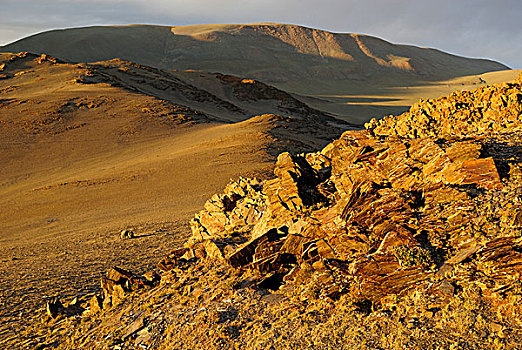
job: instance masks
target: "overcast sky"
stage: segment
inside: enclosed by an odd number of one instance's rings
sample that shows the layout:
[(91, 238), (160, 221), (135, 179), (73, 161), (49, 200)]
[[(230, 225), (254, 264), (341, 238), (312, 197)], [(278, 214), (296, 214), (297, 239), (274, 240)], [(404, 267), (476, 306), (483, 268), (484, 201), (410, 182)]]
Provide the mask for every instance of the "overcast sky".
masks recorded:
[(494, 59), (514, 68), (522, 68), (522, 0), (516, 0), (234, 0), (0, 0), (0, 46), (25, 36), (50, 29), (96, 25), (127, 24), (153, 24), (174, 25), (216, 23), (241, 23), (274, 22), (299, 24), (337, 32), (352, 32), (373, 35), (395, 43), (403, 43), (436, 48), (452, 53), (470, 57), (482, 57)]

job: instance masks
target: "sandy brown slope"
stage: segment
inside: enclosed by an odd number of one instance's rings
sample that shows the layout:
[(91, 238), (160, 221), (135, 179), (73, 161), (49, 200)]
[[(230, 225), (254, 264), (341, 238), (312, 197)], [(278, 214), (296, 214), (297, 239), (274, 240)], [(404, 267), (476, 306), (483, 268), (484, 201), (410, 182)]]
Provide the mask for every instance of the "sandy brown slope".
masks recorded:
[[(338, 134), (341, 129), (331, 117), (317, 112), (317, 120), (295, 112), (281, 117), (271, 114), (246, 119), (267, 101), (267, 112), (283, 112), (277, 108), (292, 100), (253, 100), (253, 110), (245, 100), (236, 107), (232, 102), (240, 101), (233, 96), (224, 99), (167, 74), (160, 80), (161, 72), (128, 63), (107, 62), (94, 65), (65, 64), (44, 56), (4, 54), (0, 56), (0, 183), (0, 312), (2, 317), (0, 335), (4, 339), (17, 339), (15, 330), (27, 321), (44, 298), (56, 293), (67, 295), (77, 288), (86, 292), (95, 287), (94, 277), (100, 274), (106, 265), (135, 263), (143, 267), (154, 265), (163, 253), (183, 240), (186, 234), (186, 222), (208, 197), (231, 179), (243, 175), (263, 175), (280, 149), (290, 147), (297, 151), (314, 148)], [(139, 237), (128, 241), (119, 240), (119, 231), (125, 228), (132, 228)], [(205, 103), (204, 112), (188, 107)], [(165, 84), (172, 86), (165, 90), (156, 88)], [(229, 119), (245, 121), (230, 124)], [(308, 113), (314, 111), (302, 104)], [(197, 100), (202, 96), (210, 100)]]

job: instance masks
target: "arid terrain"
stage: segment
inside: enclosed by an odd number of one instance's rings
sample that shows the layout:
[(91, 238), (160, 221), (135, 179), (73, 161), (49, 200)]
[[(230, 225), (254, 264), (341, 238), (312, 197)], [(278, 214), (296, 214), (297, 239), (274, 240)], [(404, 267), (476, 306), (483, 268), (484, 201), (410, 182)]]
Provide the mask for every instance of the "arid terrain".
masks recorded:
[(244, 178), (229, 182), (222, 193), (212, 196), (191, 222), (192, 234), (182, 248), (174, 249), (159, 262), (155, 273), (140, 275), (118, 267), (110, 268), (101, 280), (102, 291), (97, 295), (64, 305), (54, 300), (48, 304), (48, 314), (40, 325), (21, 333), (37, 348), (203, 349), (405, 349), (517, 349), (522, 339), (521, 287), (522, 255), (520, 229), (522, 224), (521, 183), (522, 74), (517, 81), (489, 86), (415, 104), (407, 113), (369, 122), (364, 130), (348, 131), (318, 152), (296, 155), (285, 152), (278, 155), (273, 179), (266, 181)]
[[(55, 319), (45, 317), (46, 302), (58, 295), (63, 302), (79, 296), (81, 304), (100, 291), (100, 277), (113, 265), (140, 273), (152, 270), (174, 249), (181, 248), (193, 234), (189, 222), (213, 194), (221, 192), (229, 181), (251, 176), (263, 181), (280, 177), (272, 171), (278, 155), (285, 151), (293, 155), (318, 151), (345, 131), (360, 128), (372, 118), (403, 112), (420, 99), (435, 98), (454, 92), (512, 80), (520, 73), (493, 61), (462, 58), (434, 50), (391, 44), (376, 38), (352, 34), (337, 34), (296, 26), (265, 24), (170, 27), (149, 26), (95, 27), (42, 33), (3, 47), (0, 56), (0, 314), (0, 346), (27, 348), (35, 347), (102, 348), (109, 344), (133, 347), (136, 331), (122, 338), (113, 324), (116, 316), (134, 309), (134, 300), (145, 305), (161, 294), (161, 307), (170, 307), (164, 295), (175, 295), (176, 303), (197, 309), (201, 298), (215, 298), (212, 293), (227, 295), (232, 278), (246, 279), (220, 261), (219, 256), (185, 268), (168, 283), (170, 268), (162, 278), (162, 287), (146, 296), (125, 293), (124, 305), (131, 309), (105, 309), (101, 315), (90, 313)], [(304, 305), (287, 308), (263, 288), (245, 290), (244, 300), (235, 309), (252, 305), (251, 336), (257, 336), (268, 320), (309, 309)], [(272, 346), (286, 332), (266, 335), (266, 343), (235, 343), (240, 327), (223, 330), (201, 327), (201, 331), (224, 332), (215, 348)], [(186, 327), (178, 334), (192, 340), (183, 345), (173, 332), (180, 320), (170, 319), (170, 331), (146, 344), (157, 349), (173, 340), (178, 348), (198, 348)], [(316, 304), (318, 318), (326, 317), (321, 308), (333, 308), (337, 299), (330, 296), (325, 305)], [(89, 339), (71, 331), (85, 319)], [(265, 309), (259, 302), (260, 297), (283, 310)], [(120, 231), (131, 230), (137, 237), (121, 240)], [(108, 328), (99, 334), (91, 326), (98, 323)], [(202, 280), (187, 288), (192, 274)], [(301, 322), (309, 322), (300, 318), (294, 326), (304, 333)], [(178, 300), (193, 295), (196, 288), (197, 300)], [(259, 312), (266, 312), (264, 321), (259, 323)], [(305, 348), (306, 344), (297, 342), (294, 348)], [(173, 290), (190, 288), (178, 295)], [(172, 257), (175, 266), (180, 256)], [(384, 137), (394, 134), (383, 130)]]
[[(239, 175), (262, 175), (267, 172), (278, 152), (290, 147), (297, 152), (313, 149), (329, 141), (349, 125), (308, 107), (281, 91), (253, 81), (244, 82), (232, 76), (198, 75), (216, 94), (201, 90), (174, 75), (141, 66), (114, 61), (87, 66), (57, 63), (53, 58), (28, 54), (2, 54), (1, 61), (3, 78), (0, 82), (2, 97), (0, 101), (1, 183), (0, 219), (1, 223), (2, 331), (38, 308), (46, 297), (56, 293), (71, 295), (75, 290), (92, 291), (97, 285), (96, 278), (108, 265), (137, 263), (144, 269), (155, 265), (162, 254), (182, 243), (188, 232), (188, 221), (210, 195)], [(121, 241), (118, 233), (123, 229), (133, 229), (139, 238), (131, 241)], [(251, 117), (259, 113), (261, 102), (266, 113), (278, 113)]]

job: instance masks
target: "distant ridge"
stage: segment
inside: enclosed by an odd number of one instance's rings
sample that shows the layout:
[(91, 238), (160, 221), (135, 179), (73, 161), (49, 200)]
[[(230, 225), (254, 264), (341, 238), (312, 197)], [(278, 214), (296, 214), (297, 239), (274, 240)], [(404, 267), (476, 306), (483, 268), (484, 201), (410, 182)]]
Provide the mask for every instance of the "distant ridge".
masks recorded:
[(421, 48), (413, 46), (393, 44), (379, 38), (357, 34), (341, 34), (295, 25), (271, 24), (228, 24), (177, 26), (134, 25), (128, 26), (99, 26), (48, 31), (25, 38), (0, 48), (4, 52), (28, 51), (39, 54), (46, 53), (66, 61), (79, 62), (90, 62), (118, 58), (165, 69), (194, 69), (253, 78), (295, 92), (314, 94), (327, 89), (332, 85), (375, 84), (386, 86), (398, 80), (404, 84), (449, 79), (461, 76), (508, 69), (505, 65), (490, 60), (464, 58), (433, 49)]

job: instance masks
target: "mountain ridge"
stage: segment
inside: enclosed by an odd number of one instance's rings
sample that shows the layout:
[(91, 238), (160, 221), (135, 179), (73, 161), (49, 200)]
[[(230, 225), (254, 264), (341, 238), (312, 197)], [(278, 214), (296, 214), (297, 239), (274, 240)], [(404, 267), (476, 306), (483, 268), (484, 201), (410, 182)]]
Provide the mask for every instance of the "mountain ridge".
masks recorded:
[[(33, 35), (2, 47), (1, 51), (30, 51), (36, 53), (46, 53), (67, 61), (84, 62), (106, 60), (118, 57), (123, 59), (167, 69), (198, 69), (255, 78), (265, 82), (282, 83), (292, 81), (296, 78), (346, 80), (364, 79), (381, 71), (392, 73), (412, 72), (428, 79), (450, 78), (458, 75), (477, 74), (488, 71), (508, 69), (505, 65), (486, 59), (469, 59), (435, 49), (419, 48), (412, 45), (393, 44), (382, 39), (367, 35), (348, 33), (335, 33), (302, 26), (273, 23), (254, 24), (230, 24), (175, 26), (136, 25), (122, 26), (96, 26), (49, 31)], [(308, 64), (304, 68), (299, 64)]]
[[(505, 65), (486, 59), (472, 59), (446, 53), (439, 50), (391, 43), (379, 38), (361, 34), (337, 33), (296, 25), (270, 24), (221, 24), (177, 26), (136, 25), (114, 26), (97, 26), (63, 29), (40, 33), (2, 47), (0, 51), (27, 51), (39, 54), (45, 53), (69, 62), (94, 62), (111, 60), (115, 58), (165, 70), (186, 71), (199, 71), (229, 75), (255, 80), (299, 96), (293, 96), (314, 108), (337, 116), (343, 120), (361, 125), (372, 117), (381, 117), (406, 111), (408, 106), (420, 99), (439, 97), (457, 89), (474, 88), (476, 84), (491, 83), (483, 80), (480, 74), (495, 74), (510, 75), (503, 80), (515, 79), (516, 75)], [(466, 84), (454, 81), (465, 77)], [(359, 103), (361, 96), (368, 103)]]

